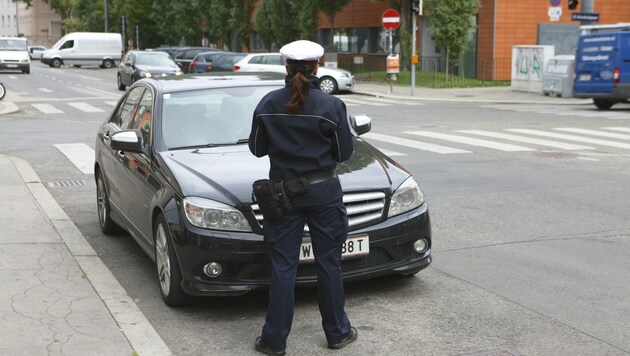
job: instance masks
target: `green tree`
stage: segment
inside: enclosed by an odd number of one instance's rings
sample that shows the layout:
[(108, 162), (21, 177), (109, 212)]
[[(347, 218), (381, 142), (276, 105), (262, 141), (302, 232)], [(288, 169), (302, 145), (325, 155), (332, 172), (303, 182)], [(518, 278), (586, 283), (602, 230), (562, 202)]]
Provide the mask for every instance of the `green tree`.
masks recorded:
[[(334, 19), (337, 13), (339, 13), (343, 8), (349, 4), (351, 0), (317, 0), (317, 5), (320, 11), (321, 11), (327, 16), (329, 20), (331, 33), (330, 42), (334, 48)], [(338, 50), (337, 48), (333, 50)]]
[(252, 18), (256, 3), (256, 0), (231, 0), (232, 4), (231, 12), (228, 24), (234, 34), (245, 46), (249, 51), (250, 47), (250, 36), (253, 26)]
[(480, 0), (428, 0), (427, 14), (431, 22), (429, 30), (437, 45), (446, 50), (446, 56), (447, 64), (446, 72), (448, 75), (448, 68), (450, 64), (457, 65), (462, 53), (465, 51), (469, 32), (474, 26), (474, 16), (478, 12), (480, 5)]
[(256, 32), (258, 37), (268, 51), (271, 51), (274, 39), (273, 31), (272, 26), (272, 22), (270, 18), (271, 6), (271, 1), (265, 1), (260, 8), (255, 19)]
[(282, 45), (300, 39), (314, 40), (316, 36), (317, 20), (317, 8), (312, 1), (294, 0), (265, 0), (260, 8), (256, 18), (256, 29), (259, 37), (266, 47), (272, 48), (273, 44)]

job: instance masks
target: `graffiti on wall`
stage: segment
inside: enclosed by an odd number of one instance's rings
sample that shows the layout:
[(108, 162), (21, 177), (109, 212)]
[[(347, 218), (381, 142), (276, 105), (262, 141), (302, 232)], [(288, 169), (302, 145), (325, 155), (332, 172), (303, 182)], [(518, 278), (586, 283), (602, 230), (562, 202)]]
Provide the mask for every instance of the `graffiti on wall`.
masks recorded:
[(518, 48), (517, 50), (515, 64), (515, 75), (514, 79), (528, 81), (542, 81), (542, 75), (544, 52), (542, 48)]

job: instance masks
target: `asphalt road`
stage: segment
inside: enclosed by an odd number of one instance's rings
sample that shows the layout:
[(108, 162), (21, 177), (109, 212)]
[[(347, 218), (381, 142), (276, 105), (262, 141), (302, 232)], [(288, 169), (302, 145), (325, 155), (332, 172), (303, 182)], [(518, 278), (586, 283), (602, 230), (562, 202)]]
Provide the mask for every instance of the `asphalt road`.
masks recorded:
[[(346, 285), (348, 315), (360, 334), (358, 343), (339, 351), (326, 350), (314, 289), (298, 289), (294, 323), (287, 350), (290, 354), (501, 355), (626, 355), (630, 353), (630, 235), (629, 213), (630, 141), (619, 128), (630, 130), (630, 108), (621, 105), (608, 116), (598, 114), (591, 106), (571, 105), (564, 107), (429, 102), (408, 104), (344, 93), (349, 112), (370, 114), (374, 128), (364, 138), (389, 154), (412, 173), (426, 193), (432, 217), (434, 263), (414, 277), (385, 278)], [(267, 299), (264, 292), (229, 298), (203, 298), (184, 308), (170, 309), (161, 302), (153, 264), (127, 234), (108, 237), (99, 232), (93, 175), (82, 173), (54, 144), (81, 143), (93, 148), (96, 130), (122, 93), (116, 89), (115, 70), (63, 68), (54, 70), (34, 62), (31, 75), (1, 73), (9, 98), (21, 107), (20, 112), (0, 118), (0, 153), (28, 160), (67, 213), (176, 355), (255, 354), (252, 343), (262, 327)], [(478, 130), (550, 141), (558, 147), (480, 136)], [(441, 146), (442, 152), (456, 150), (468, 152), (442, 153), (411, 148), (415, 141)], [(597, 136), (592, 133), (615, 133), (617, 137)], [(571, 148), (567, 144), (587, 146), (585, 150)], [(474, 137), (491, 143), (470, 141)], [(578, 136), (572, 140), (557, 135)]]

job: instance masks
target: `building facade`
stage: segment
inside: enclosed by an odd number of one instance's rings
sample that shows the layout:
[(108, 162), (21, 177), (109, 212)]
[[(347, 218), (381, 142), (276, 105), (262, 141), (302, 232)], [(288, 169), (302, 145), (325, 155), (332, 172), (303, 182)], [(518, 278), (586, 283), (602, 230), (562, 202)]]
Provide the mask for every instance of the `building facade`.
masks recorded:
[[(30, 45), (42, 45), (46, 47), (52, 46), (62, 35), (62, 24), (60, 16), (51, 9), (49, 5), (40, 0), (32, 0), (31, 7), (22, 2), (17, 2), (17, 15), (20, 34), (27, 38)], [(14, 0), (7, 0), (11, 2)]]
[(0, 36), (7, 37), (14, 37), (18, 36), (19, 30), (18, 26), (17, 13), (18, 4), (10, 0), (0, 0)]

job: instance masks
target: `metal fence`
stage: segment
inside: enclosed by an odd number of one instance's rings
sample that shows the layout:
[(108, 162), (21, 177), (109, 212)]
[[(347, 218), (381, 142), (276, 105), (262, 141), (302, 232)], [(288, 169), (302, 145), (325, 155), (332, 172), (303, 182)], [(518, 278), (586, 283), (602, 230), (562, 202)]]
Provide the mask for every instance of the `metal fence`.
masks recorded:
[[(476, 86), (507, 85), (511, 77), (511, 58), (505, 58), (479, 59), (467, 57), (462, 59), (458, 65), (447, 65), (445, 59), (440, 57), (420, 57), (419, 62), (416, 66), (416, 85), (436, 88), (445, 87), (461, 87)], [(338, 67), (348, 70), (354, 74), (375, 81), (385, 80), (386, 62), (387, 54), (340, 54), (336, 57)], [(407, 69), (401, 66), (401, 71), (410, 71), (410, 64)]]

